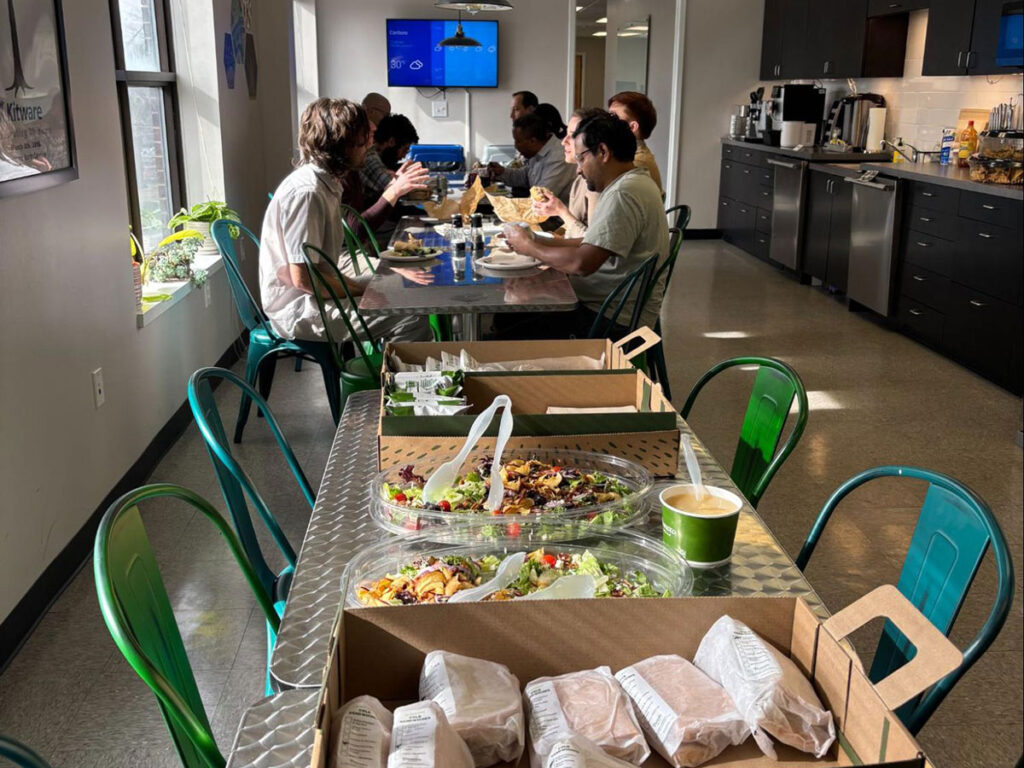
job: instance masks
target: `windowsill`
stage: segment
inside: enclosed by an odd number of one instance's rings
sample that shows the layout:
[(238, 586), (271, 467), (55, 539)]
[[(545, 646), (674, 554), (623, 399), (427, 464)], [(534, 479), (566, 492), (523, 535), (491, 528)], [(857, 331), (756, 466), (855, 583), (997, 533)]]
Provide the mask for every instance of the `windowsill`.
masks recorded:
[[(170, 282), (149, 282), (143, 286), (143, 310), (136, 313), (137, 325), (140, 329), (149, 325), (157, 318), (163, 315), (173, 306), (179, 303), (196, 288), (190, 281), (174, 281)], [(219, 253), (211, 256), (197, 255), (193, 263), (193, 269), (201, 269), (206, 271), (208, 280), (218, 271), (223, 269), (223, 260)], [(169, 294), (170, 298), (163, 301), (151, 303), (144, 302), (146, 295)]]

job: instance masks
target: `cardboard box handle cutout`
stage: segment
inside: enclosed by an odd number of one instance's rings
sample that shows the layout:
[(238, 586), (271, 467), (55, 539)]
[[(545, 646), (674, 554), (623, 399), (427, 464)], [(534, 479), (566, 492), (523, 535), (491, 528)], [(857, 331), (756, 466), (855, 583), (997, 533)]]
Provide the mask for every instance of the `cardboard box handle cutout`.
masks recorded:
[(836, 641), (840, 640), (876, 618), (885, 618), (891, 621), (917, 649), (916, 655), (905, 665), (874, 685), (875, 689), (887, 707), (893, 710), (910, 700), (959, 667), (962, 662), (962, 654), (894, 585), (884, 585), (868, 593), (825, 621), (823, 626)]
[[(629, 361), (652, 348), (661, 342), (661, 338), (647, 326), (643, 326), (621, 339), (613, 345), (616, 348), (622, 353), (624, 360)], [(626, 345), (638, 338), (643, 339), (643, 343), (627, 353), (624, 349)]]

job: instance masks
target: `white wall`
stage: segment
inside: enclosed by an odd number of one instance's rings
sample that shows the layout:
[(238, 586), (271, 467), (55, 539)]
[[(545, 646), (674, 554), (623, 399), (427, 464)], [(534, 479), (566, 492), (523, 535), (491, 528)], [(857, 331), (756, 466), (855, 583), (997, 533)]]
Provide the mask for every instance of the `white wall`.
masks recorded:
[[(11, 610), (184, 401), (187, 376), (196, 368), (214, 363), (241, 331), (223, 270), (211, 277), (212, 306), (204, 309), (202, 291), (195, 291), (144, 329), (137, 329), (127, 240), (128, 208), (108, 0), (78, 0), (64, 4), (71, 98), (80, 175), (76, 181), (28, 195), (0, 200), (0, 469), (0, 621)], [(222, 77), (211, 88), (221, 88), (222, 122), (228, 130), (223, 145), (226, 200), (258, 228), (268, 186), (265, 169), (278, 173), (287, 166), (288, 145), (269, 147), (264, 140), (264, 123), (271, 124), (277, 142), (285, 131), (271, 115), (261, 116), (260, 102), (250, 102), (243, 89), (227, 92)], [(256, 31), (263, 73), (288, 57), (288, 35), (261, 1)], [(94, 410), (90, 372), (103, 367), (107, 404)], [(217, 41), (227, 28), (228, 0), (216, 0), (215, 11)], [(273, 97), (288, 111), (288, 92)], [(273, 0), (274, 4), (291, 7), (289, 0)], [(248, 270), (255, 270), (255, 259), (248, 259)]]
[[(387, 88), (385, 25), (386, 18), (454, 18), (453, 12), (440, 10), (424, 0), (361, 0), (357, 3), (332, 0), (316, 0), (320, 95), (361, 100), (368, 91), (382, 92), (391, 100), (393, 111), (407, 116), (416, 126), (422, 143), (454, 143), (466, 145), (467, 117), (467, 91), (458, 88), (447, 91), (449, 118), (432, 118), (430, 100), (413, 88)], [(469, 120), (472, 134), (466, 154), (477, 158), (487, 144), (512, 144), (509, 106), (512, 92), (531, 89), (542, 101), (554, 104), (565, 117), (569, 76), (567, 49), (569, 33), (568, 12), (571, 0), (516, 0), (514, 10), (501, 13), (480, 13), (474, 18), (499, 20), (499, 88), (470, 90)], [(424, 93), (431, 95), (434, 89), (423, 89)]]
[(717, 202), (721, 155), (720, 138), (728, 133), (728, 121), (734, 105), (749, 103), (749, 94), (758, 79), (764, 3), (747, 0), (687, 0), (683, 57), (682, 108), (677, 203), (690, 205), (692, 210), (691, 229), (715, 228), (717, 224)]

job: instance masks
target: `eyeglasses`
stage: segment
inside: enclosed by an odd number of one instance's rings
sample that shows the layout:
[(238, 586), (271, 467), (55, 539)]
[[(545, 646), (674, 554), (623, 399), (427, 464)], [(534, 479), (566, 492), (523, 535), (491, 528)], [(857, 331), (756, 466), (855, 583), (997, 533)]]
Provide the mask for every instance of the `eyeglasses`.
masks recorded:
[(575, 158), (577, 165), (581, 164), (583, 158), (588, 154), (593, 154), (593, 150), (586, 149), (582, 151), (575, 154)]

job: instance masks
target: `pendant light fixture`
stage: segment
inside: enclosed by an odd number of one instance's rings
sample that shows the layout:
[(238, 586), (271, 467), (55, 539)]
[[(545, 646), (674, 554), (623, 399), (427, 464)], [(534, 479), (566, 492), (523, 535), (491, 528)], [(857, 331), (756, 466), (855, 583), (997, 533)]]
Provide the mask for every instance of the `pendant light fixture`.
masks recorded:
[(472, 14), (482, 11), (492, 11), (492, 12), (513, 10), (513, 6), (509, 0), (486, 0), (478, 2), (474, 2), (469, 0), (464, 1), (448, 0), (438, 0), (434, 3), (436, 8), (451, 10), (465, 11)]
[(456, 32), (454, 36), (443, 39), (439, 44), (442, 47), (481, 47), (481, 43), (472, 38), (466, 36), (461, 23), (461, 10), (460, 12)]

